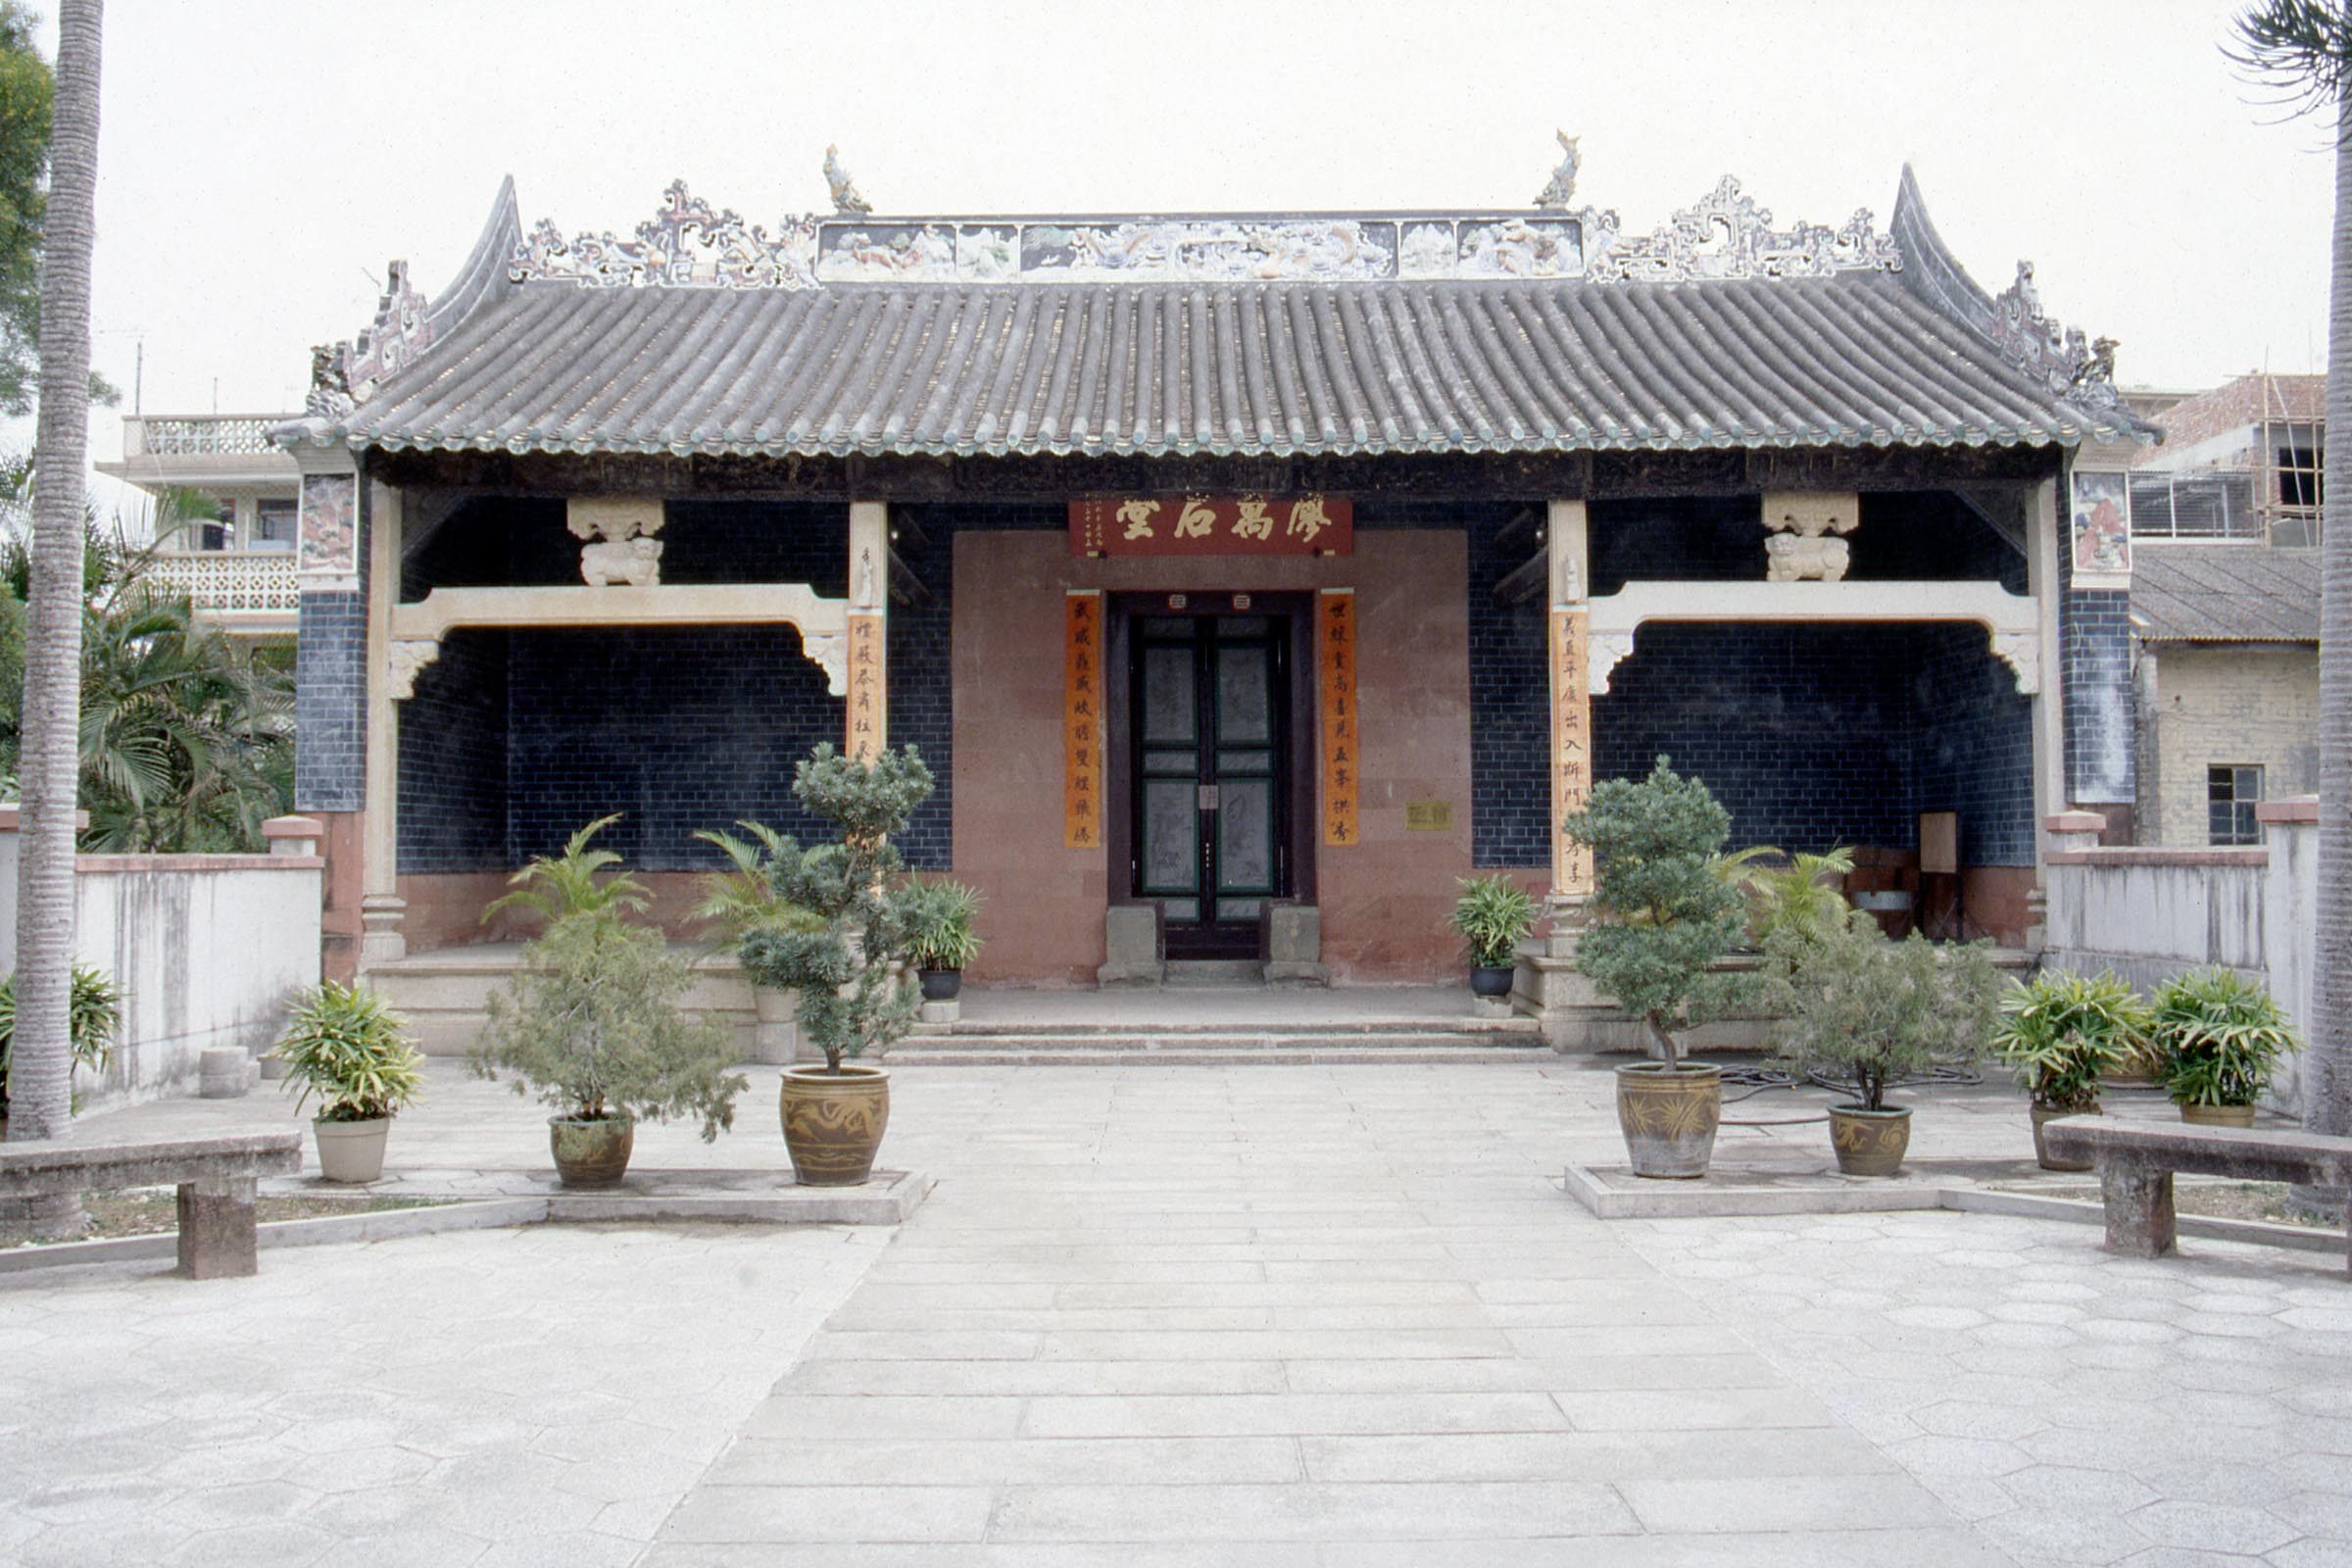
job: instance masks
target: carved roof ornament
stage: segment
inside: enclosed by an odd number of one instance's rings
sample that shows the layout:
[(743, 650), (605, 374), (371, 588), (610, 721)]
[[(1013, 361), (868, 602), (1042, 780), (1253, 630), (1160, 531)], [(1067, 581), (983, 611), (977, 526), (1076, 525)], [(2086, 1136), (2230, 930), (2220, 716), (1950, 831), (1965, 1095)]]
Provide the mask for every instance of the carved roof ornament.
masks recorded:
[[(407, 261), (394, 259), (387, 266), (387, 282), (370, 324), (353, 341), (337, 348), (333, 368), (340, 374), (341, 390), (356, 402), (364, 402), (374, 388), (428, 347), (434, 336), (427, 319), (427, 298), (411, 284)], [(317, 383), (317, 367), (314, 363), (314, 387)]]
[(1771, 213), (1743, 192), (1737, 177), (1725, 175), (1706, 199), (1675, 214), (1668, 223), (1646, 237), (1615, 236), (1605, 251), (1596, 251), (1588, 262), (1587, 274), (1592, 281), (1679, 281), (1755, 277), (1805, 277), (1858, 270), (1901, 270), (1903, 259), (1891, 238), (1876, 232), (1869, 209), (1858, 210), (1840, 229), (1801, 222), (1787, 230), (1775, 229)]
[(2052, 394), (2095, 411), (2113, 409), (2120, 401), (2112, 380), (2117, 340), (2104, 336), (2090, 341), (2082, 329), (2063, 326), (2044, 312), (2034, 281), (2034, 263), (2021, 260), (2013, 285), (1994, 299), (1990, 336), (2007, 361), (2040, 382)]
[(305, 406), (306, 414), (318, 418), (337, 419), (350, 413), (356, 405), (344, 369), (345, 344), (320, 344), (313, 346), (309, 388)]
[(566, 281), (597, 287), (683, 286), (796, 289), (817, 287), (814, 268), (816, 225), (813, 219), (792, 220), (774, 238), (731, 210), (716, 209), (691, 193), (681, 178), (666, 187), (660, 212), (637, 225), (633, 239), (622, 240), (610, 231), (580, 234), (567, 241), (552, 221), (543, 220), (516, 246), (508, 270), (513, 282)]
[(1578, 145), (1579, 138), (1571, 136), (1563, 130), (1554, 130), (1563, 152), (1562, 162), (1553, 170), (1548, 182), (1533, 203), (1539, 209), (1567, 212), (1573, 200), (1581, 160)]
[(872, 212), (871, 205), (858, 190), (852, 177), (840, 159), (837, 146), (829, 144), (826, 149), (823, 170), (836, 216), (862, 216)]

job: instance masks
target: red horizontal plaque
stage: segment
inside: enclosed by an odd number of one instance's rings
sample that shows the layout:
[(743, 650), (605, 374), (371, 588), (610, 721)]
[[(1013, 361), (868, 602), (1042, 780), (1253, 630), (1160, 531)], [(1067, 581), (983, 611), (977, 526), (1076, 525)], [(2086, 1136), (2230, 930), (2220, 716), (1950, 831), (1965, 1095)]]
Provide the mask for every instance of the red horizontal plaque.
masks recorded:
[(1350, 500), (1317, 495), (1283, 498), (1259, 496), (1218, 497), (1191, 495), (1089, 499), (1069, 502), (1070, 549), (1076, 556), (1284, 556), (1347, 554), (1351, 552), (1352, 514)]

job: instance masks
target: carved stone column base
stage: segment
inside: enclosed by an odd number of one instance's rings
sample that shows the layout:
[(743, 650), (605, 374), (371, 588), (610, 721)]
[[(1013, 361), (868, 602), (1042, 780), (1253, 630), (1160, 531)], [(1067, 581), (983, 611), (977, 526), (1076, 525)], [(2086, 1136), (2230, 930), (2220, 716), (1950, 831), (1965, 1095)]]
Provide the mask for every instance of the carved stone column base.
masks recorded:
[(363, 967), (395, 961), (405, 957), (407, 952), (405, 936), (401, 929), (407, 906), (405, 900), (389, 895), (368, 895), (362, 899), (362, 922), (361, 962)]

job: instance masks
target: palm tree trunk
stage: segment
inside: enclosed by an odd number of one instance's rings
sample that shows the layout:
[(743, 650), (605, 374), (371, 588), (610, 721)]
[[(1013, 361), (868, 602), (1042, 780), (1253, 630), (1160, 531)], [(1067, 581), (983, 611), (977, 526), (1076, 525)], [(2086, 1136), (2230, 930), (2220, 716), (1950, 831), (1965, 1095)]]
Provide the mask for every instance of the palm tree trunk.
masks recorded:
[(2320, 804), (2315, 985), (2303, 1088), (2306, 1125), (2311, 1131), (2340, 1136), (2352, 1134), (2352, 94), (2338, 103), (2336, 188), (2332, 232), (2330, 336), (2328, 377), (2322, 543), (2323, 602), (2321, 637)]
[[(62, 1136), (71, 1118), (70, 993), (74, 908), (74, 851), (85, 482), (89, 412), (90, 290), (98, 123), (102, 0), (61, 0), (49, 196), (44, 236), (39, 330), (40, 391), (34, 462), (33, 551), (25, 659), (21, 773), (23, 815), (19, 889), (16, 1009), (10, 1084), (12, 1138)], [(42, 1233), (78, 1228), (78, 1201), (70, 1199), (35, 1211), (31, 1222)]]

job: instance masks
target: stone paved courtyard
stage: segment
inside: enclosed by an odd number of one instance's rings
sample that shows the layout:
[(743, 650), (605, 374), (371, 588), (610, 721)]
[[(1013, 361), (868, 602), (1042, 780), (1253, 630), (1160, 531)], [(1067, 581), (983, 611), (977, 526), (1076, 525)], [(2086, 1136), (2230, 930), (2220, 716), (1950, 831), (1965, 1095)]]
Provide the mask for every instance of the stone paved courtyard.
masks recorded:
[[(265, 1252), (260, 1278), (193, 1286), (137, 1263), (0, 1278), (0, 1557), (19, 1562), (856, 1564), (1600, 1564), (2352, 1563), (2352, 1295), (2337, 1256), (2189, 1240), (2184, 1258), (2145, 1264), (2106, 1257), (2094, 1227), (1959, 1213), (1599, 1223), (1552, 1185), (1567, 1159), (1605, 1157), (1614, 1139), (1604, 1069), (1551, 1058), (1487, 1067), (901, 1069), (888, 1158), (938, 1178), (931, 1200), (900, 1230), (542, 1226)], [(396, 1128), (395, 1165), (532, 1158), (533, 1108), (442, 1069), (429, 1109)], [(1921, 1146), (1959, 1156), (2015, 1153), (2023, 1108), (1994, 1091), (1931, 1100)], [(714, 1151), (670, 1128), (640, 1137), (642, 1163), (781, 1162), (763, 1081)], [(1727, 1134), (1719, 1157), (1821, 1136), (1819, 1126)]]

